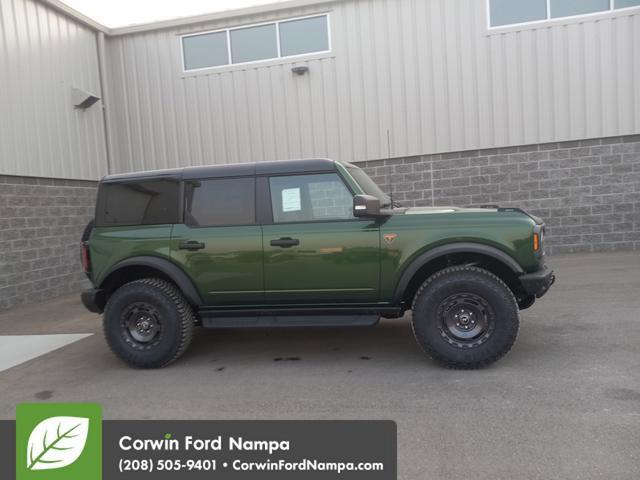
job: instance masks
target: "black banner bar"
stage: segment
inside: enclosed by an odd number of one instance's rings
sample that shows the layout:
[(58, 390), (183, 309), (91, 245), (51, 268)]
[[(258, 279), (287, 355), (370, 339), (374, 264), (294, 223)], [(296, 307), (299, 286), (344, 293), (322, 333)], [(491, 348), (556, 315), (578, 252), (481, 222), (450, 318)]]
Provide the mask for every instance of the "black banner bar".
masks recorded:
[[(103, 421), (103, 479), (108, 480), (166, 479), (271, 480), (326, 480), (333, 479), (356, 480), (397, 480), (397, 429), (394, 421), (109, 421)], [(15, 479), (15, 421), (0, 421), (0, 479)]]

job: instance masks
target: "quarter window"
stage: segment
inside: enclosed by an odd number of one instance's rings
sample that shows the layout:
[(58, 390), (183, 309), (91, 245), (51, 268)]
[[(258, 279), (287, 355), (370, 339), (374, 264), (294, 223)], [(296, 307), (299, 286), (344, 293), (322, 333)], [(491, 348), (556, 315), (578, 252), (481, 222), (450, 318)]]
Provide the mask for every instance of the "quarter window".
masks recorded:
[(146, 181), (122, 183), (102, 183), (99, 188), (97, 203), (96, 226), (103, 227), (165, 224), (171, 224), (180, 222), (179, 205), (179, 181)]
[(612, 11), (617, 9), (640, 6), (640, 0), (489, 0), (489, 21), (490, 27), (496, 27), (569, 17), (602, 12)]
[(325, 221), (352, 219), (353, 197), (343, 182), (337, 174), (314, 174), (277, 177), (270, 177), (271, 202), (272, 206), (274, 223)]
[(327, 14), (240, 27), (211, 32), (205, 32), (185, 35), (181, 37), (183, 56), (183, 69), (186, 71), (281, 58), (314, 53), (328, 52), (330, 48), (329, 35), (329, 20)]
[(228, 179), (196, 180), (188, 182), (185, 187), (185, 224), (192, 226), (216, 226), (249, 225), (255, 223), (255, 180), (251, 178), (232, 178)]

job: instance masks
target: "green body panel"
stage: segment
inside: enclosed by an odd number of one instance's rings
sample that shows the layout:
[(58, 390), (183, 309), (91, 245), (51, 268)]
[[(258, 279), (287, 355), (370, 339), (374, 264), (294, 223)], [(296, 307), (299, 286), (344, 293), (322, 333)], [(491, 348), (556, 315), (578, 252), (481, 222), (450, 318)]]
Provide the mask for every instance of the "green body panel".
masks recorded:
[(169, 245), (173, 225), (153, 225), (155, 226), (117, 227), (94, 227), (91, 237), (91, 257), (93, 269), (92, 277), (93, 283), (100, 286), (111, 268), (117, 263), (128, 258), (139, 256), (150, 256), (170, 259), (170, 252)]
[[(223, 305), (243, 305), (260, 304), (264, 301), (262, 230), (260, 226), (203, 227), (194, 228), (183, 225), (175, 225), (171, 241), (171, 257), (191, 278), (205, 303), (212, 306)], [(197, 241), (206, 244), (204, 249), (195, 251), (179, 250), (178, 245), (185, 241)]]
[[(268, 304), (289, 303), (303, 304), (336, 303), (369, 303), (378, 301), (379, 293), (380, 237), (378, 224), (369, 220), (352, 220), (348, 221), (267, 225), (263, 225), (264, 248), (265, 298)], [(283, 248), (269, 245), (271, 240), (276, 240), (285, 237), (298, 239), (301, 244), (288, 248)]]
[(383, 241), (381, 256), (381, 301), (390, 301), (402, 274), (417, 257), (433, 248), (446, 244), (468, 242), (494, 247), (511, 256), (526, 271), (533, 271), (540, 267), (538, 261), (533, 252), (532, 233), (535, 222), (524, 214), (517, 212), (467, 212), (464, 209), (445, 213), (400, 214), (389, 217), (381, 226), (381, 234), (397, 234), (396, 238), (390, 243)]
[[(375, 219), (359, 219), (340, 221), (195, 228), (180, 224), (170, 225), (94, 228), (90, 242), (93, 283), (100, 286), (109, 270), (119, 261), (136, 256), (150, 256), (164, 258), (181, 268), (192, 281), (207, 307), (258, 307), (262, 305), (378, 305), (392, 302), (396, 288), (403, 274), (418, 257), (436, 247), (454, 243), (474, 243), (496, 248), (514, 259), (526, 273), (539, 269), (543, 260), (533, 252), (533, 232), (537, 221), (522, 212), (485, 209), (431, 208), (397, 209), (392, 215)], [(342, 164), (336, 162), (336, 168), (352, 192), (365, 193)], [(298, 239), (301, 244), (287, 248), (269, 245), (271, 241), (281, 238)], [(180, 250), (179, 244), (187, 241), (203, 242), (206, 247), (196, 251)]]

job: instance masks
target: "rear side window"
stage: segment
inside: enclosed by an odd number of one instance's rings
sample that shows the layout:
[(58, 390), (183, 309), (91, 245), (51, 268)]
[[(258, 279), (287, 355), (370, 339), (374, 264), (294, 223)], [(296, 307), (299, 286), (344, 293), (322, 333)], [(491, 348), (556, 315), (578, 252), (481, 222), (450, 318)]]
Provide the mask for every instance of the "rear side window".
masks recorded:
[(161, 180), (159, 181), (150, 181), (123, 183), (106, 183), (100, 185), (98, 194), (96, 218), (96, 226), (101, 227), (165, 224), (180, 223), (180, 184), (176, 181)]
[(255, 179), (251, 178), (235, 178), (189, 181), (185, 187), (185, 199), (186, 203), (185, 218), (185, 224), (192, 226), (217, 226), (250, 225), (255, 224)]

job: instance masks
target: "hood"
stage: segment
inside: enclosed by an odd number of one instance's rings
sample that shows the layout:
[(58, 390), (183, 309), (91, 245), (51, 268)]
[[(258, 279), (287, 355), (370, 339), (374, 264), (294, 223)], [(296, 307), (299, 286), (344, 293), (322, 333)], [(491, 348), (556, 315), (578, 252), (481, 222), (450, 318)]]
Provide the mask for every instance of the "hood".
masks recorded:
[(542, 219), (522, 209), (514, 207), (478, 207), (462, 207), (445, 206), (441, 207), (414, 207), (406, 208), (403, 213), (406, 215), (433, 214), (460, 213), (484, 213), (507, 212), (518, 212), (527, 216), (534, 220), (536, 224), (541, 225), (544, 223)]
[(467, 208), (448, 206), (443, 207), (415, 207), (407, 208), (404, 213), (408, 215), (417, 214), (430, 214), (453, 213), (457, 212), (466, 213), (482, 213), (495, 212), (499, 210), (496, 208)]

